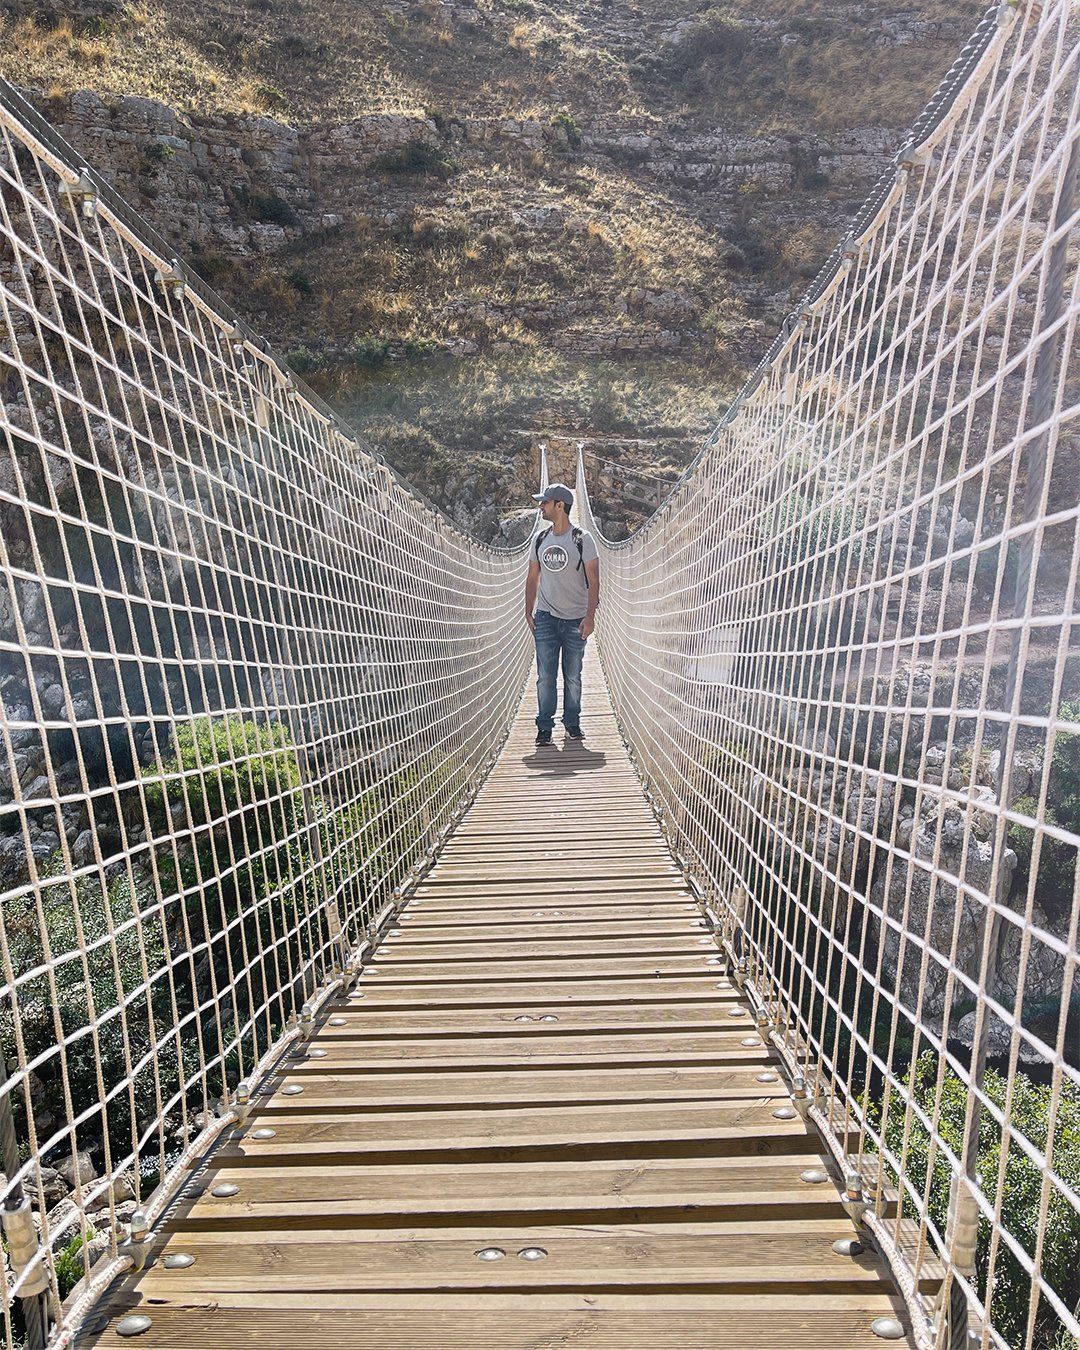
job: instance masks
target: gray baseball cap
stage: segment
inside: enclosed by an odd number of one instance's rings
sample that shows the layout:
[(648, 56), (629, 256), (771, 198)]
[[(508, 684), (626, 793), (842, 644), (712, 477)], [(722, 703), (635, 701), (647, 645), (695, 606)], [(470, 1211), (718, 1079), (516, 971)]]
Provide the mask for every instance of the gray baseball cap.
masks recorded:
[(534, 494), (532, 499), (537, 502), (549, 501), (562, 502), (568, 509), (572, 507), (574, 499), (572, 491), (565, 484), (559, 483), (549, 484), (541, 493)]

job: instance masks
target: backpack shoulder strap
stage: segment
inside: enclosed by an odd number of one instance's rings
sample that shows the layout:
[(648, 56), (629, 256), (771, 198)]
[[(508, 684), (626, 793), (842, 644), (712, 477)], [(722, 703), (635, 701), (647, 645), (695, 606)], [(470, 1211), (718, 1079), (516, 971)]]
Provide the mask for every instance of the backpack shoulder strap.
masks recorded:
[(536, 536), (535, 545), (535, 557), (539, 563), (539, 551), (542, 544), (551, 532), (551, 525), (548, 528)]
[(579, 556), (579, 560), (576, 571), (583, 569), (583, 530), (579, 527), (573, 527), (572, 534), (572, 538), (577, 547)]

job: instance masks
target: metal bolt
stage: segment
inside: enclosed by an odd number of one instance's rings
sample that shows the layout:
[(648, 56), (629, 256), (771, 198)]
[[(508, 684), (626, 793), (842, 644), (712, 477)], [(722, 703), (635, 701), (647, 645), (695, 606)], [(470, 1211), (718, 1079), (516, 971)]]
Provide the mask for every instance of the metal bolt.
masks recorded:
[(151, 1318), (145, 1315), (137, 1314), (125, 1317), (118, 1322), (115, 1329), (118, 1335), (125, 1338), (133, 1337), (143, 1334), (151, 1328), (152, 1324)]
[(558, 1021), (559, 1019), (557, 1015), (549, 1015), (543, 1015), (539, 1020), (544, 1023), (553, 1023)]
[(548, 1254), (546, 1248), (538, 1247), (526, 1247), (521, 1249), (517, 1254), (521, 1259), (529, 1261), (535, 1261), (544, 1259)]
[(276, 1136), (276, 1130), (270, 1127), (260, 1127), (252, 1132), (251, 1137), (256, 1140), (262, 1141), (271, 1139)]
[(195, 1264), (196, 1258), (193, 1254), (178, 1252), (166, 1255), (163, 1260), (162, 1264), (165, 1269), (185, 1269)]
[(809, 1168), (804, 1170), (800, 1174), (800, 1178), (804, 1183), (811, 1184), (822, 1184), (828, 1180), (828, 1174), (823, 1168)]
[(326, 1057), (328, 1052), (325, 1049), (316, 1047), (307, 1052), (309, 1057), (316, 1058)]
[(838, 1255), (854, 1257), (863, 1253), (864, 1247), (860, 1241), (853, 1239), (842, 1239), (835, 1241), (832, 1245), (832, 1250)]
[(745, 1047), (757, 1047), (762, 1044), (761, 1040), (757, 1036), (753, 1037), (746, 1037), (741, 1040), (740, 1044)]
[(503, 1249), (496, 1247), (489, 1247), (478, 1250), (475, 1254), (478, 1259), (486, 1261), (496, 1261), (504, 1258), (506, 1254)]
[(515, 1017), (514, 1022), (531, 1022), (535, 1019), (531, 1015), (523, 1014)]
[[(745, 1016), (745, 1011), (740, 1008), (734, 1008), (729, 1010), (728, 1015), (733, 1018), (740, 1018)], [(719, 985), (716, 987), (723, 987), (725, 986)]]
[(782, 1107), (775, 1109), (772, 1113), (773, 1117), (782, 1120), (791, 1120), (796, 1118), (797, 1113), (792, 1107)]
[(217, 1198), (228, 1198), (237, 1194), (240, 1188), (236, 1183), (223, 1183), (211, 1189), (211, 1195)]
[(346, 1017), (336, 1016), (329, 1019), (329, 1026), (342, 1026), (347, 1025), (347, 1021)]
[(757, 1075), (757, 1081), (763, 1083), (770, 1083), (778, 1081), (778, 1076), (775, 1072), (766, 1071)]
[(298, 1084), (290, 1084), (281, 1090), (284, 1095), (293, 1096), (300, 1095), (304, 1090), (302, 1085)]
[(875, 1336), (883, 1339), (892, 1340), (904, 1339), (906, 1334), (902, 1324), (897, 1318), (885, 1316), (875, 1319), (871, 1324), (871, 1330)]

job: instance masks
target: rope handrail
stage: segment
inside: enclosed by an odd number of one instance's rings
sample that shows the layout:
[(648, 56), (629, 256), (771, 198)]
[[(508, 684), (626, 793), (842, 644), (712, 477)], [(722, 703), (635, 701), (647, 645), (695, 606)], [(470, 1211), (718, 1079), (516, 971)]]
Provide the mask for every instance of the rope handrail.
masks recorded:
[[(654, 515), (625, 541), (599, 538), (579, 455), (582, 522), (598, 536), (605, 589), (596, 633), (619, 724), (672, 845), (702, 897), (762, 1027), (788, 1062), (796, 1102), (824, 1129), (849, 1180), (848, 1195), (895, 1272), (924, 1345), (1055, 1347), (1080, 1334), (1080, 1054), (1077, 935), (1080, 930), (1080, 664), (1077, 580), (1080, 575), (1080, 399), (1076, 381), (1080, 300), (1080, 12), (1066, 0), (992, 8), (856, 220), (700, 453)], [(946, 1282), (934, 1301), (919, 1292), (940, 1261)]]

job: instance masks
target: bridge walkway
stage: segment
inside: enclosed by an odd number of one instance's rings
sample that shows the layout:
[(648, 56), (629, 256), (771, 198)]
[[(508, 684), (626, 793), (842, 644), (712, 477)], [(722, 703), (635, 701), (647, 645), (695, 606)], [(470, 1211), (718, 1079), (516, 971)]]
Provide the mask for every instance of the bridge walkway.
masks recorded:
[(79, 1345), (132, 1344), (116, 1328), (132, 1311), (150, 1316), (145, 1346), (374, 1347), (550, 1347), (586, 1344), (593, 1350), (877, 1346), (874, 1319), (906, 1316), (877, 1258), (833, 1249), (856, 1235), (842, 1207), (834, 1168), (811, 1125), (775, 1115), (790, 1099), (774, 1055), (761, 1041), (655, 823), (622, 744), (599, 669), (589, 657), (584, 698), (588, 742), (534, 749), (531, 698), (527, 696), (500, 761), (452, 839), (349, 997), (327, 1010), (315, 1035), (271, 1082), (245, 1127), (220, 1146), (173, 1208), (147, 1270), (114, 1288), (85, 1326)]

